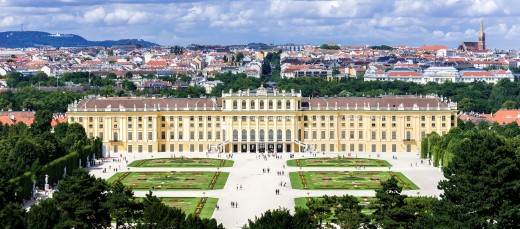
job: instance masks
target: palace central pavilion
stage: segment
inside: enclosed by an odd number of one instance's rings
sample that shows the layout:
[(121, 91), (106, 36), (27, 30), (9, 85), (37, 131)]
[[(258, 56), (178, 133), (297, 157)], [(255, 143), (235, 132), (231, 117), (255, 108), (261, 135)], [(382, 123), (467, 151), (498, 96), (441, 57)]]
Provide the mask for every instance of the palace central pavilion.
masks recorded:
[(223, 93), (222, 98), (144, 98), (127, 97), (84, 99), (69, 106), (68, 113), (69, 123), (79, 123), (84, 127), (88, 137), (102, 137), (105, 152), (117, 153), (122, 152), (136, 153), (149, 152), (253, 152), (330, 152), (334, 153), (365, 152), (383, 153), (388, 152), (419, 152), (421, 140), (427, 133), (436, 132), (443, 135), (456, 125), (457, 104), (434, 96), (384, 96), (380, 97), (318, 98), (303, 97), (295, 91), (269, 91), (261, 87), (256, 90)]

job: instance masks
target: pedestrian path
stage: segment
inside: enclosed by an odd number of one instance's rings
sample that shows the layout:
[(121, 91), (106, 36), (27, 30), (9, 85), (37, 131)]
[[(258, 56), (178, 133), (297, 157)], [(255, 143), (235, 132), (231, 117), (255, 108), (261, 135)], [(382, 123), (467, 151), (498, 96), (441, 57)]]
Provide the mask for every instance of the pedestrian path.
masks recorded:
[[(340, 168), (326, 167), (292, 167), (284, 166), (289, 158), (289, 154), (276, 154), (283, 158), (278, 160), (274, 157), (260, 158), (258, 154), (243, 153), (245, 154), (233, 154), (234, 167), (220, 167), (219, 171), (231, 172), (224, 188), (220, 190), (154, 191), (155, 195), (159, 197), (200, 197), (204, 196), (218, 198), (220, 209), (214, 212), (213, 217), (227, 228), (237, 228), (247, 223), (247, 219), (252, 219), (269, 209), (286, 208), (294, 212), (294, 198), (310, 196), (335, 195), (341, 195), (348, 194), (358, 196), (374, 196), (376, 191), (370, 190), (294, 190), (290, 188), (289, 172), (300, 171), (337, 171), (356, 170), (355, 168), (345, 167)], [(381, 154), (381, 159), (389, 161), (392, 165), (392, 171), (401, 172), (421, 188), (418, 190), (407, 190), (402, 193), (412, 196), (420, 195), (437, 196), (441, 193), (437, 188), (437, 184), (443, 177), (438, 168), (431, 167), (425, 163), (421, 164), (416, 154), (398, 154), (398, 159), (393, 159), (391, 154)], [(129, 168), (125, 165), (135, 160), (152, 158), (150, 153), (137, 154), (121, 154), (96, 167), (90, 168), (91, 174), (107, 179), (115, 173), (115, 168), (122, 172), (127, 171), (218, 171), (215, 168)], [(176, 157), (182, 156), (189, 157), (206, 157), (205, 153), (176, 153)], [(171, 153), (154, 153), (154, 158), (173, 157)], [(387, 167), (367, 168), (366, 171), (388, 171)], [(376, 154), (358, 153), (357, 157), (374, 158)], [(139, 197), (145, 196), (149, 191), (134, 191), (135, 195)], [(295, 158), (309, 158), (311, 154), (295, 154)], [(337, 157), (337, 154), (325, 154), (326, 157)], [(278, 175), (276, 171), (284, 171), (284, 175)], [(121, 162), (113, 162), (112, 159), (122, 159)], [(238, 207), (232, 207), (231, 202), (237, 203)], [(211, 158), (216, 158), (217, 154), (210, 154)], [(279, 196), (275, 193), (279, 189)], [(325, 157), (320, 154), (316, 157)], [(284, 188), (283, 183), (287, 183)], [(107, 172), (103, 173), (104, 168)]]

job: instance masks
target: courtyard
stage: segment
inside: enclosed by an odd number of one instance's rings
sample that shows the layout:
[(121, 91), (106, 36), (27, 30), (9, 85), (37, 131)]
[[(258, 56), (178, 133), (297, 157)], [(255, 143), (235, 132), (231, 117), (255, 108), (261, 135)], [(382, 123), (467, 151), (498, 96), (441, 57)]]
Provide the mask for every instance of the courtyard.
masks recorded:
[[(156, 187), (153, 194), (165, 200), (172, 197), (179, 198), (208, 198), (201, 212), (201, 217), (205, 217), (207, 208), (210, 215), (227, 228), (236, 228), (245, 224), (247, 220), (259, 216), (267, 210), (281, 207), (286, 208), (294, 212), (294, 207), (298, 204), (294, 198), (309, 197), (317, 197), (325, 195), (336, 195), (341, 196), (345, 194), (361, 197), (374, 197), (376, 192), (372, 189), (295, 189), (291, 187), (290, 172), (306, 172), (310, 171), (317, 172), (357, 171), (362, 172), (366, 170), (348, 166), (327, 166), (308, 167), (286, 166), (290, 158), (288, 154), (279, 153), (277, 158), (272, 156), (263, 158), (266, 154), (244, 153), (235, 153), (231, 159), (234, 163), (232, 167), (174, 167), (128, 167), (132, 162), (145, 159), (171, 158), (171, 153), (124, 153), (120, 155), (114, 155), (113, 159), (124, 159), (117, 161), (109, 161), (90, 168), (91, 174), (106, 179), (113, 177), (116, 173), (108, 168), (117, 168), (121, 171), (136, 173), (130, 177), (136, 178), (141, 173), (147, 173), (151, 172), (163, 174), (156, 178), (170, 174), (174, 169), (179, 176), (182, 172), (207, 172), (213, 175), (217, 169), (222, 174), (227, 173), (227, 180), (219, 180), (223, 187), (219, 189), (207, 189), (210, 180), (209, 175), (204, 178), (205, 182), (200, 182), (199, 188), (179, 188), (169, 189)], [(437, 189), (437, 182), (443, 178), (442, 173), (438, 168), (432, 167), (427, 163), (422, 163), (416, 154), (410, 153), (397, 154), (399, 159), (394, 159), (392, 154), (382, 154), (378, 160), (385, 160), (391, 164), (393, 172), (402, 174), (417, 186), (418, 190), (403, 190), (403, 194), (410, 196), (437, 196), (442, 193)], [(315, 157), (308, 153), (294, 154), (294, 159), (304, 160), (309, 159), (323, 160), (323, 158), (338, 159), (338, 154), (326, 154)], [(176, 157), (202, 158), (206, 157), (206, 153), (176, 153)], [(151, 188), (136, 189), (133, 190), (136, 197), (144, 197)], [(388, 172), (389, 168), (385, 166), (366, 166), (371, 171)], [(358, 159), (375, 159), (377, 155), (368, 153), (358, 153)], [(228, 154), (209, 154), (209, 158), (218, 160), (225, 159)], [(231, 201), (238, 203), (238, 207), (234, 208), (230, 206)], [(165, 181), (154, 181), (152, 185), (159, 184)], [(275, 194), (276, 189), (280, 189), (280, 195)], [(262, 171), (267, 168), (271, 169), (269, 173)], [(192, 213), (193, 207), (185, 212)], [(284, 175), (278, 175), (280, 171), (284, 171)], [(216, 204), (220, 206), (219, 210), (215, 209)], [(287, 185), (281, 186), (281, 182)], [(116, 178), (109, 180), (113, 182)], [(105, 168), (108, 172), (104, 173)], [(214, 200), (210, 198), (219, 198)]]
[(181, 189), (196, 189), (200, 190), (213, 189), (222, 189), (226, 182), (229, 173), (225, 172), (211, 172), (189, 171), (185, 171), (181, 172), (177, 171), (173, 171), (169, 172), (119, 172), (107, 180), (110, 184), (118, 180), (122, 182), (125, 185), (133, 189), (147, 189), (158, 190)]
[(420, 189), (400, 172), (386, 171), (306, 171), (304, 172), (292, 172), (289, 174), (292, 187), (295, 189), (328, 189), (365, 190), (369, 189), (373, 190), (381, 187), (381, 181), (385, 181), (393, 176), (395, 176), (399, 183), (398, 184), (405, 190), (413, 190)]

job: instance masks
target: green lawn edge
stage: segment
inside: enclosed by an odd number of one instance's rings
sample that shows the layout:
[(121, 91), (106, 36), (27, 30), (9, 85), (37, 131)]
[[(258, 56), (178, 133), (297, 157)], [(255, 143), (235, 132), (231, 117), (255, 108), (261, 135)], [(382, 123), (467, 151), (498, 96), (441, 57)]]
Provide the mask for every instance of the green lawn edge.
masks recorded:
[(140, 166), (136, 166), (142, 161), (147, 161), (160, 160), (171, 159), (169, 158), (156, 158), (154, 159), (145, 159), (132, 161), (128, 166), (129, 167), (151, 168), (156, 168), (169, 167), (173, 168), (192, 167), (231, 167), (234, 165), (234, 161), (230, 160), (223, 159), (205, 158), (189, 158), (192, 159), (209, 159), (215, 161), (219, 161), (224, 160), (225, 162), (226, 163), (222, 166), (218, 165), (206, 165), (186, 164), (181, 166), (179, 165), (183, 163), (178, 163), (176, 164), (180, 164), (176, 166), (171, 164), (167, 164), (156, 166), (157, 165), (152, 166), (148, 166), (144, 164)]
[[(342, 163), (331, 164), (317, 165), (307, 165), (306, 161), (310, 159), (337, 159), (335, 158), (306, 158), (302, 159), (293, 159), (287, 160), (287, 166), (298, 167), (296, 160), (300, 160), (300, 167), (355, 167), (357, 166), (349, 165), (341, 165)], [(380, 161), (385, 165), (364, 165), (364, 167), (388, 167), (392, 166), (392, 164), (386, 160), (379, 159), (363, 158), (351, 158), (354, 159), (361, 159), (375, 161)]]
[(218, 202), (219, 199), (217, 198), (210, 198), (208, 197), (204, 206), (202, 210), (199, 215), (200, 218), (204, 218), (211, 219), (214, 212), (215, 211), (215, 207)]
[(408, 189), (403, 188), (403, 190), (419, 190), (420, 188), (413, 182), (402, 173), (400, 172), (394, 172), (394, 174), (398, 176), (402, 181), (408, 183), (408, 184), (410, 188)]
[(217, 180), (214, 185), (213, 189), (223, 189), (226, 183), (229, 176), (229, 172), (220, 172), (220, 174)]
[(300, 180), (299, 176), (299, 172), (290, 172), (289, 175), (291, 186), (294, 189), (303, 189), (303, 185), (301, 181)]

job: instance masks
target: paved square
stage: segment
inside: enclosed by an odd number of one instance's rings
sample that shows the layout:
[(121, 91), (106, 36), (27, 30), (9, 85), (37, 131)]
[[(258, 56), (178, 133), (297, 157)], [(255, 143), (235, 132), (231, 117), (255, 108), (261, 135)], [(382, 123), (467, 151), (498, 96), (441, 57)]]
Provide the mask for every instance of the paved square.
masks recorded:
[(394, 176), (395, 176), (403, 190), (412, 190), (419, 189), (416, 185), (407, 178), (401, 172), (385, 171), (307, 171), (305, 172), (291, 172), (290, 175), (291, 184), (294, 189), (345, 189), (349, 190), (356, 189), (362, 190), (365, 189), (377, 189), (381, 187), (380, 182), (385, 181)]
[(122, 182), (125, 185), (133, 189), (148, 189), (157, 190), (180, 189), (199, 189), (203, 190), (208, 189), (223, 189), (229, 173), (225, 172), (210, 172), (188, 171), (178, 172), (180, 171), (172, 171), (170, 172), (119, 172), (107, 180), (110, 184), (118, 180)]
[[(287, 166), (288, 154), (276, 154), (283, 159), (277, 159), (273, 157), (267, 157), (267, 160), (253, 153), (238, 153), (229, 158), (235, 162), (233, 167), (220, 167), (218, 171), (229, 172), (229, 176), (223, 189), (207, 190), (186, 189), (182, 190), (154, 190), (153, 194), (159, 197), (205, 197), (218, 198), (219, 209), (214, 211), (212, 217), (227, 228), (236, 228), (247, 223), (247, 219), (253, 219), (269, 209), (284, 207), (294, 212), (295, 202), (294, 198), (305, 197), (315, 197), (325, 195), (341, 195), (348, 194), (356, 196), (375, 196), (375, 190), (340, 190), (336, 189), (330, 190), (300, 190), (291, 188), (289, 176), (290, 172), (299, 172), (301, 167)], [(429, 165), (427, 160), (421, 161), (415, 153), (381, 153), (379, 159), (386, 160), (392, 164), (392, 171), (402, 173), (418, 186), (420, 190), (403, 190), (403, 194), (414, 196), (420, 195), (427, 196), (437, 196), (442, 192), (437, 189), (437, 184), (443, 177), (439, 169)], [(208, 167), (193, 168), (187, 167), (176, 168), (128, 167), (124, 159), (114, 163), (110, 158), (109, 162), (101, 163), (89, 169), (91, 173), (98, 177), (106, 179), (115, 174), (111, 169), (117, 168), (121, 171), (138, 172), (149, 172), (194, 171), (215, 172), (216, 168)], [(159, 158), (169, 158), (171, 153), (127, 153), (115, 155), (114, 159), (126, 158), (129, 162), (142, 159)], [(301, 171), (365, 171), (351, 167), (302, 167)], [(177, 157), (181, 156), (199, 158), (205, 157), (206, 153), (175, 153)], [(375, 153), (357, 153), (358, 158), (377, 158)], [(308, 153), (296, 154), (294, 159), (301, 159), (316, 158)], [(137, 190), (133, 191), (137, 197), (144, 197), (149, 190)], [(370, 171), (389, 171), (388, 167), (370, 167)], [(324, 157), (337, 158), (338, 154), (319, 154), (319, 158)], [(219, 158), (216, 154), (210, 154), (210, 158), (221, 159), (226, 159), (226, 154), (221, 154)], [(238, 208), (231, 208), (231, 201), (238, 203)], [(280, 195), (275, 195), (275, 189), (280, 189)], [(263, 173), (262, 169), (270, 169), (269, 173)], [(278, 171), (283, 171), (285, 175), (278, 175)], [(286, 186), (280, 186), (280, 183), (286, 183)], [(104, 168), (109, 172), (103, 173)], [(394, 155), (398, 159), (392, 159)]]

